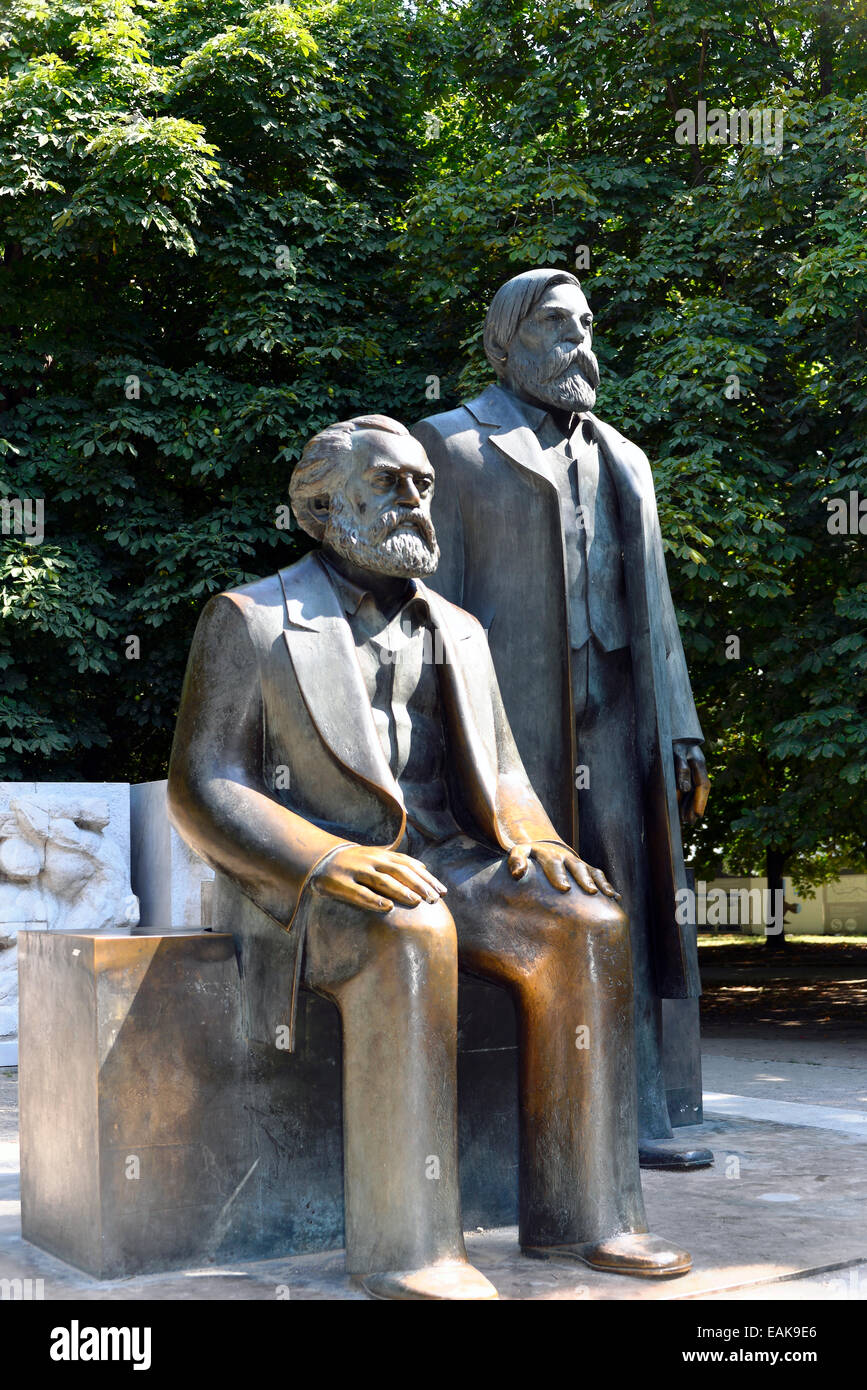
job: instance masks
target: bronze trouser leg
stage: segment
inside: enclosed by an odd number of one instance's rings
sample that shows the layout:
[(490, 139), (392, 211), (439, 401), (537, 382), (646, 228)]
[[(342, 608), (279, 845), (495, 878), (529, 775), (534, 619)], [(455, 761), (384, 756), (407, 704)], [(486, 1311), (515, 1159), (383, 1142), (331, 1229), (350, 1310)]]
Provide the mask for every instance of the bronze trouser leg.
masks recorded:
[(454, 924), (446, 906), (422, 904), (412, 910), (396, 907), (386, 916), (319, 899), (308, 928), (305, 983), (335, 1001), (341, 1013), (343, 1039), (344, 1192), (347, 1270), (355, 1274), (418, 1269), (442, 1259), (466, 1258), (461, 1228), (458, 1174), (456, 1093), (457, 950)]
[(512, 880), (504, 859), (462, 838), (425, 853), (422, 858), (449, 887), (448, 902), (457, 927), (461, 965), (510, 989), (517, 1008), (520, 1058), (520, 1240), (524, 1246), (595, 1242), (617, 1233), (647, 1230), (638, 1168), (630, 945), (627, 919), (617, 906), (601, 895), (590, 896), (575, 886), (565, 895), (552, 888), (535, 865), (524, 880)]

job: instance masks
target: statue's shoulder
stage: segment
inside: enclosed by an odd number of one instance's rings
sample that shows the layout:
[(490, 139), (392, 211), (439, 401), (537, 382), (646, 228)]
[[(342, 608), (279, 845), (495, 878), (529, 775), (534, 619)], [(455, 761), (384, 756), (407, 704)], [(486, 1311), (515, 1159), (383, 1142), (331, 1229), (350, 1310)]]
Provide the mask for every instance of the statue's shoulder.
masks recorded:
[(483, 471), (488, 453), (488, 441), (492, 430), (521, 421), (513, 419), (514, 408), (510, 406), (507, 395), (495, 384), (491, 384), (477, 397), (452, 410), (427, 417), (416, 423), (411, 432), (425, 448), (435, 468), (460, 466), (461, 471)]
[(423, 443), (432, 436), (444, 440), (450, 440), (465, 433), (478, 431), (478, 422), (466, 405), (462, 404), (452, 410), (425, 417), (414, 424), (410, 432)]
[(282, 605), (282, 589), (279, 575), (275, 574), (253, 581), (233, 589), (223, 591), (217, 598), (230, 600), (243, 611), (258, 607), (268, 608)]
[(210, 603), (217, 604), (228, 600), (248, 623), (257, 627), (283, 626), (286, 599), (296, 595), (300, 596), (314, 584), (322, 583), (322, 571), (315, 558), (315, 552), (309, 552), (298, 561), (276, 573), (219, 594)]
[(639, 446), (635, 444), (615, 426), (601, 419), (592, 412), (588, 412), (592, 425), (608, 444), (620, 448), (634, 449), (640, 451)]

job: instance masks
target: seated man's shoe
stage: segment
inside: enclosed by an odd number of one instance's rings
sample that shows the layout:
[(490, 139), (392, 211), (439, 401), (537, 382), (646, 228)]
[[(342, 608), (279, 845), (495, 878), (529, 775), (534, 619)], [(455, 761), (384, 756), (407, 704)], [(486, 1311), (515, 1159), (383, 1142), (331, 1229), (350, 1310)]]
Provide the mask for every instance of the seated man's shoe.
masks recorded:
[(369, 1296), (377, 1299), (406, 1301), (414, 1300), (486, 1301), (498, 1299), (498, 1292), (491, 1282), (470, 1264), (462, 1260), (447, 1260), (412, 1271), (393, 1271), (357, 1276), (357, 1281)]
[(691, 1256), (664, 1239), (651, 1234), (626, 1232), (595, 1243), (538, 1247), (522, 1247), (523, 1253), (531, 1258), (576, 1260), (598, 1271), (641, 1277), (672, 1277), (686, 1274), (691, 1267)]
[(665, 1169), (690, 1170), (713, 1165), (714, 1159), (712, 1151), (708, 1148), (698, 1147), (681, 1142), (674, 1138), (653, 1140), (643, 1139), (639, 1140), (639, 1162), (642, 1169)]

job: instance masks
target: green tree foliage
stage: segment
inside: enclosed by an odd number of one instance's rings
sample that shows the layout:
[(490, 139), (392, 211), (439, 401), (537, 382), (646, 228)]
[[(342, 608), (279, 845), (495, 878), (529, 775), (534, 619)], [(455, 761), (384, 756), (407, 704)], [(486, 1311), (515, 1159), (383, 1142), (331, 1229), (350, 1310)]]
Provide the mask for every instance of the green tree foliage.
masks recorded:
[[(502, 279), (533, 263), (578, 269), (596, 313), (603, 383), (597, 410), (645, 448), (654, 466), (672, 581), (708, 745), (712, 790), (708, 822), (691, 834), (699, 871), (762, 872), (768, 851), (803, 885), (864, 862), (867, 851), (867, 535), (829, 533), (828, 499), (857, 491), (867, 505), (867, 334), (867, 24), (863, 5), (814, 3), (712, 5), (701, 0), (520, 5), (509, 0), (480, 0), (461, 11), (465, 47), (453, 54), (452, 91), (444, 98), (442, 166), (410, 203), (396, 250), (416, 267), (413, 285), (421, 321), (434, 317), (444, 346), (459, 339), (465, 354), (460, 389), (472, 390), (490, 376), (479, 345), (484, 306)], [(689, 131), (682, 112), (698, 113), (768, 110), (768, 125), (709, 143)]]
[[(768, 849), (803, 883), (865, 861), (867, 763), (867, 535), (829, 532), (829, 498), (867, 495), (865, 320), (867, 296), (867, 22), (861, 1), (711, 5), (709, 0), (450, 0), (402, 7), (397, 0), (259, 6), (250, 0), (15, 0), (0, 23), (2, 486), (7, 494), (46, 498), (46, 540), (38, 547), (3, 537), (0, 741), (7, 776), (162, 776), (190, 627), (206, 595), (300, 553), (303, 539), (274, 525), (291, 463), (314, 428), (347, 413), (378, 408), (410, 421), (431, 409), (424, 382), (439, 376), (446, 406), (490, 379), (479, 342), (485, 305), (502, 279), (532, 264), (578, 269), (596, 311), (603, 382), (598, 411), (645, 447), (654, 464), (671, 575), (708, 744), (713, 786), (708, 824), (692, 833), (699, 869), (760, 870)], [(782, 117), (781, 146), (675, 137), (699, 102), (724, 111), (766, 109)], [(127, 635), (141, 637), (140, 660), (125, 658)]]
[(426, 99), (424, 76), (404, 14), (391, 0), (261, 6), (246, 0), (20, 0), (0, 18), (0, 241), (2, 252), (0, 355), (2, 490), (6, 496), (45, 499), (45, 541), (37, 547), (12, 534), (3, 537), (0, 732), (3, 777), (140, 778), (163, 776), (186, 653), (197, 612), (209, 593), (273, 569), (298, 551), (300, 536), (285, 529), (288, 473), (305, 440), (327, 421), (375, 407), (413, 418), (425, 408), (425, 371), (404, 352), (413, 327), (408, 306), (393, 290), (393, 258), (387, 247), (414, 178)]

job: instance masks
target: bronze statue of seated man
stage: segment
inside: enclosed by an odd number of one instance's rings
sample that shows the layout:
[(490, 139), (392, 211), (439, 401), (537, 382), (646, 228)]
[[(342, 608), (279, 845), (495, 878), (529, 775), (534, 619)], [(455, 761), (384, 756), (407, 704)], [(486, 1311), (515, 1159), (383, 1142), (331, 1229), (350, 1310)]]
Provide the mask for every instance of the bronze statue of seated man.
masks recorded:
[(421, 445), (390, 418), (369, 416), (334, 425), (310, 440), (292, 476), (290, 495), (297, 521), (322, 546), (274, 576), (213, 598), (200, 616), (185, 681), (169, 776), (169, 810), (180, 833), (205, 860), (235, 882), (294, 942), (294, 979), (338, 1005), (343, 1033), (344, 1157), (347, 1268), (373, 1297), (405, 1299), (483, 1299), (497, 1297), (493, 1285), (467, 1261), (460, 1218), (456, 1107), (457, 968), (509, 989), (517, 1013), (520, 1060), (520, 1244), (528, 1255), (579, 1260), (595, 1268), (636, 1275), (675, 1275), (689, 1269), (689, 1255), (647, 1232), (639, 1178), (628, 922), (608, 881), (559, 839), (525, 774), (504, 712), (484, 632), (476, 620), (425, 586), (439, 556), (430, 511), (435, 476)]

